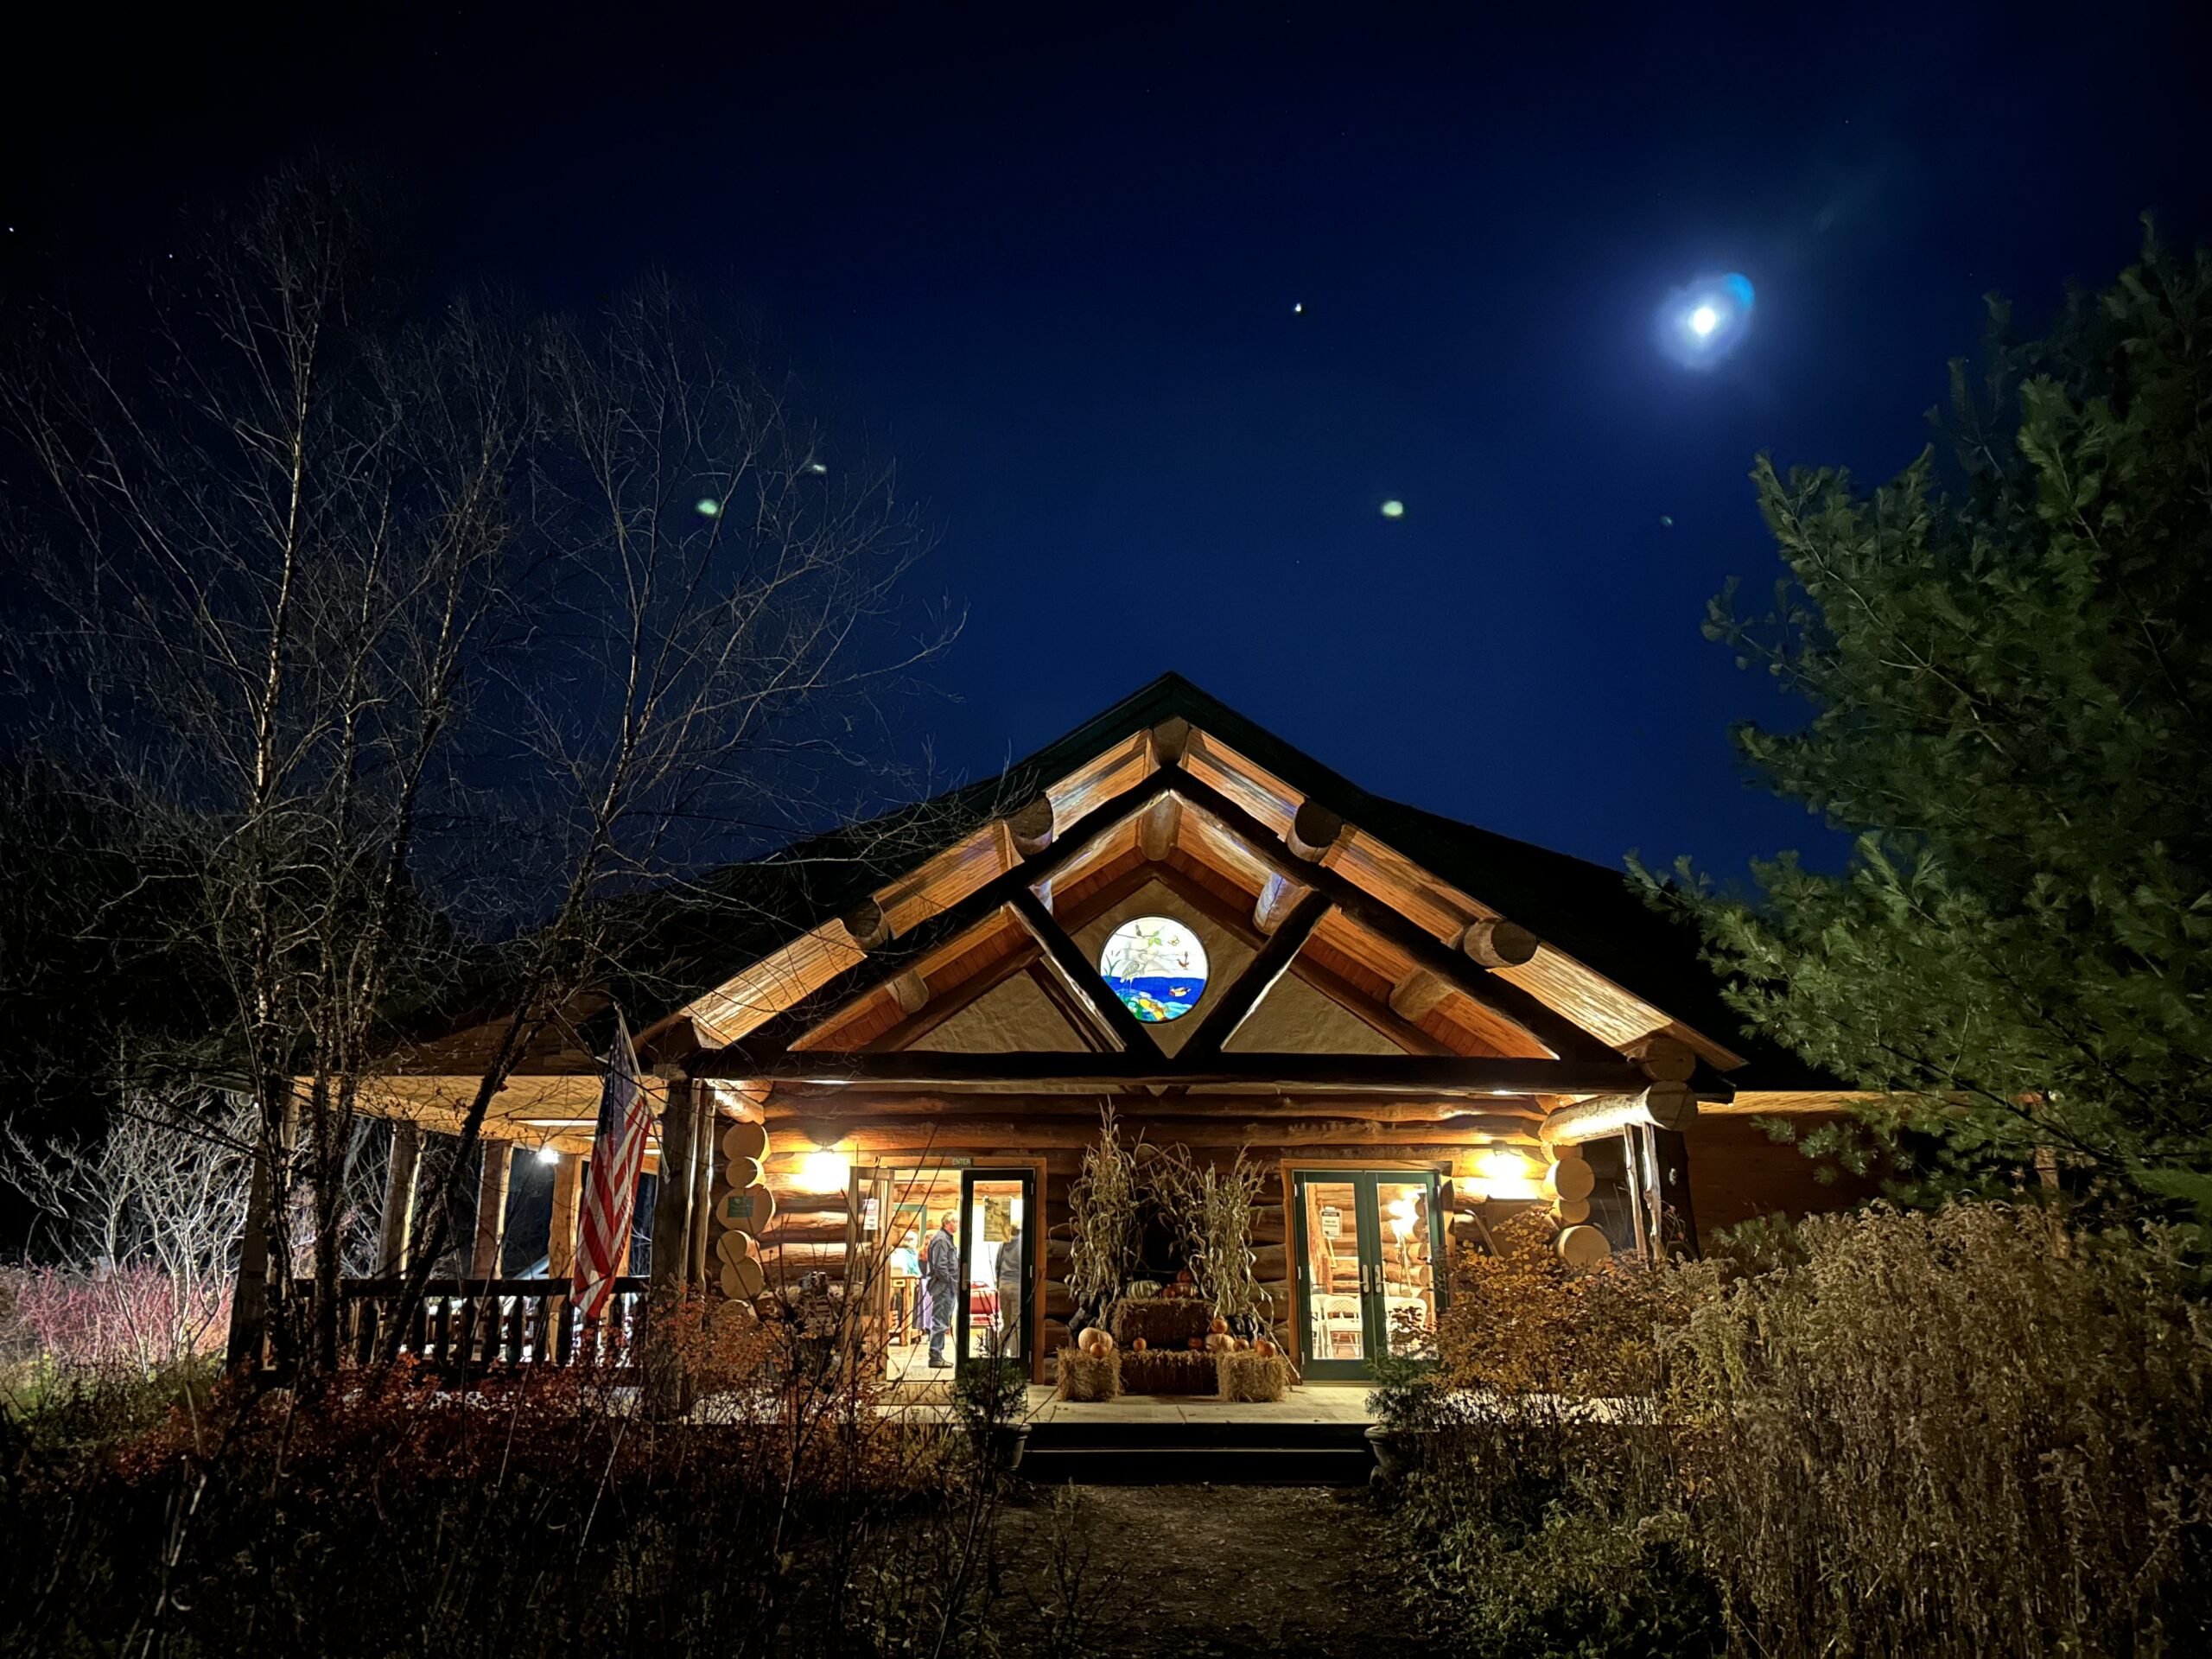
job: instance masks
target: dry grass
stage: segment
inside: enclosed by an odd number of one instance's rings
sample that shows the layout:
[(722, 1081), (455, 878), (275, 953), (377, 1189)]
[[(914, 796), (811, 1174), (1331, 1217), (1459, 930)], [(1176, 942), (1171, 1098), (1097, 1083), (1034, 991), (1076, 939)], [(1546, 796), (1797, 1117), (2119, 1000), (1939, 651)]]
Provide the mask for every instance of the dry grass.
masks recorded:
[(1702, 1263), (1573, 1274), (1525, 1240), (1499, 1257), (1461, 1260), (1431, 1372), (1393, 1375), (1384, 1404), (1403, 1427), (1433, 1429), (1431, 1459), (1398, 1510), (1433, 1621), (1470, 1651), (1602, 1654), (1718, 1649), (1778, 1659), (1887, 1655), (2181, 1654), (2212, 1650), (2212, 1612), (2201, 1592), (2212, 1550), (2212, 1337), (2204, 1268), (2175, 1234), (2063, 1232), (2042, 1211), (1962, 1203), (1930, 1214), (1875, 1209), (1759, 1232), (1754, 1249)]

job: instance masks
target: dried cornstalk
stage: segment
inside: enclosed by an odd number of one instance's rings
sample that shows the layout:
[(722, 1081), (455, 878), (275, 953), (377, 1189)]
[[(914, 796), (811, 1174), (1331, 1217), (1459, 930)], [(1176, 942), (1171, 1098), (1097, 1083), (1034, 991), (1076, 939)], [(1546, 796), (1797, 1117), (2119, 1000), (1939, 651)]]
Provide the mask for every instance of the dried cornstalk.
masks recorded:
[(1136, 1262), (1139, 1249), (1136, 1166), (1134, 1148), (1122, 1144), (1111, 1106), (1102, 1108), (1099, 1140), (1085, 1151), (1080, 1174), (1070, 1189), (1070, 1211), (1072, 1232), (1068, 1285), (1077, 1305), (1102, 1312), (1118, 1298)]
[(1255, 1324), (1274, 1300), (1258, 1283), (1250, 1238), (1254, 1200), (1267, 1180), (1267, 1169), (1240, 1149), (1227, 1170), (1196, 1160), (1185, 1146), (1154, 1147), (1146, 1170), (1159, 1208), (1182, 1244), (1195, 1286), (1217, 1314), (1239, 1328)]

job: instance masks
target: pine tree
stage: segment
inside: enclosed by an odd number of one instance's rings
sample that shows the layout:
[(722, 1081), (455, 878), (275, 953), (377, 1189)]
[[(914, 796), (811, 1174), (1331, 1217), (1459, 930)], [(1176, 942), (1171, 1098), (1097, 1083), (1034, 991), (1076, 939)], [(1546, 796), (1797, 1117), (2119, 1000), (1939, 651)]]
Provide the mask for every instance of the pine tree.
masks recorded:
[(2150, 238), (2141, 261), (2101, 296), (2075, 296), (2044, 340), (2010, 344), (1999, 301), (1981, 375), (1953, 365), (1951, 411), (1930, 448), (1892, 482), (1866, 495), (1840, 469), (1777, 473), (1764, 457), (1752, 475), (1786, 569), (1765, 615), (1743, 617), (1732, 588), (1713, 603), (1706, 629), (1810, 707), (1802, 723), (1740, 724), (1738, 749), (1764, 782), (1857, 836), (1841, 874), (1819, 873), (1789, 855), (1756, 866), (1757, 895), (1723, 893), (1683, 864), (1681, 884), (1650, 883), (1658, 902), (1690, 909), (1752, 1024), (1834, 1073), (1904, 1100), (1910, 1126), (1936, 1132), (1948, 1176), (1986, 1185), (2055, 1157), (2073, 1186), (2123, 1198), (2183, 1197), (2212, 1208), (2212, 255), (2178, 257)]

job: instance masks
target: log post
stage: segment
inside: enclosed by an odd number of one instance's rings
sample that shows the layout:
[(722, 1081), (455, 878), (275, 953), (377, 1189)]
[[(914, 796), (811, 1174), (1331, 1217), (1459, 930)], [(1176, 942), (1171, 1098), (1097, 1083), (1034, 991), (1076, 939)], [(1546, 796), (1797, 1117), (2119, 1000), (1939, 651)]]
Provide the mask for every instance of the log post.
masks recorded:
[(677, 1345), (676, 1318), (689, 1276), (697, 1127), (694, 1111), (694, 1093), (700, 1086), (681, 1078), (668, 1082), (660, 1125), (660, 1154), (651, 1231), (649, 1313), (645, 1347), (645, 1392), (648, 1411), (663, 1417), (681, 1410), (683, 1393), (682, 1357)]
[(586, 1160), (579, 1154), (561, 1153), (555, 1171), (548, 1240), (548, 1276), (556, 1280), (568, 1280), (573, 1274), (577, 1243), (582, 1181)]
[(1152, 728), (1150, 736), (1154, 766), (1179, 765), (1187, 749), (1192, 731), (1189, 721), (1177, 715)]
[(695, 1185), (694, 1158), (696, 1137), (693, 1094), (698, 1084), (678, 1078), (667, 1083), (660, 1128), (660, 1158), (651, 1228), (650, 1287), (656, 1296), (679, 1294), (688, 1277), (690, 1212)]
[(710, 1284), (709, 1270), (712, 1250), (712, 1188), (721, 1121), (715, 1089), (711, 1084), (696, 1083), (694, 1086), (696, 1134), (694, 1145), (693, 1187), (690, 1224), (687, 1233), (691, 1284), (702, 1289)]
[(1646, 1077), (1656, 1081), (1687, 1082), (1694, 1077), (1699, 1059), (1694, 1051), (1680, 1039), (1661, 1033), (1651, 1033), (1624, 1046), (1624, 1056), (1637, 1065)]
[(1468, 925), (1461, 935), (1459, 948), (1471, 960), (1488, 969), (1522, 965), (1532, 959), (1540, 943), (1530, 931), (1502, 918), (1478, 919)]
[(420, 1126), (404, 1119), (394, 1121), (384, 1194), (377, 1270), (378, 1277), (396, 1277), (406, 1272), (411, 1245), (420, 1165), (422, 1137)]
[(1678, 1130), (1656, 1128), (1651, 1131), (1658, 1197), (1662, 1209), (1662, 1243), (1668, 1254), (1697, 1257), (1702, 1253), (1689, 1184), (1689, 1163), (1687, 1137)]
[(499, 1277), (506, 1206), (514, 1147), (511, 1142), (486, 1138), (481, 1142), (481, 1160), (477, 1194), (471, 1275), (479, 1278)]

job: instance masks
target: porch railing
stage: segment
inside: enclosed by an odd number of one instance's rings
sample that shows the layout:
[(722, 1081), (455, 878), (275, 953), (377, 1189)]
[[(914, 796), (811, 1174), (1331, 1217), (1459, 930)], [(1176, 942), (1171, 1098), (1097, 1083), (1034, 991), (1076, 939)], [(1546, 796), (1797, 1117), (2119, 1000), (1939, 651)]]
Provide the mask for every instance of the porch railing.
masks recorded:
[(529, 1366), (634, 1363), (644, 1319), (647, 1280), (641, 1275), (619, 1278), (600, 1317), (586, 1321), (575, 1306), (569, 1281), (547, 1278), (432, 1278), (410, 1306), (403, 1278), (341, 1281), (339, 1288), (340, 1350), (356, 1363), (367, 1363), (381, 1351), (395, 1320), (400, 1325), (399, 1352), (450, 1371), (475, 1373)]

